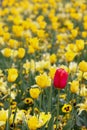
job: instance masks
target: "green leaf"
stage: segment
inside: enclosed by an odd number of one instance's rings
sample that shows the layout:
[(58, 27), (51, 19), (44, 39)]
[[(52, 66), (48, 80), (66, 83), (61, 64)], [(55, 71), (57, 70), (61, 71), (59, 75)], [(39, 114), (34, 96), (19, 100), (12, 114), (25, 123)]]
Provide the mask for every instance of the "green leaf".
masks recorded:
[(10, 126), (9, 119), (11, 115), (11, 108), (9, 106), (8, 113), (8, 118), (6, 122), (5, 129), (6, 130), (10, 130)]
[(25, 121), (24, 119), (23, 121), (21, 130), (29, 130), (29, 129), (26, 122)]
[(87, 128), (87, 112), (86, 111), (82, 111), (82, 113), (76, 117), (76, 122), (77, 126), (86, 126)]
[(17, 105), (14, 113), (13, 121), (13, 125), (14, 125), (16, 116), (17, 110)]
[(48, 124), (48, 129), (46, 130), (53, 130), (54, 118), (54, 117), (53, 115)]
[(10, 130), (10, 127), (9, 120), (6, 121), (5, 130)]
[(69, 120), (66, 125), (63, 129), (64, 130), (71, 130), (72, 126), (72, 120)]

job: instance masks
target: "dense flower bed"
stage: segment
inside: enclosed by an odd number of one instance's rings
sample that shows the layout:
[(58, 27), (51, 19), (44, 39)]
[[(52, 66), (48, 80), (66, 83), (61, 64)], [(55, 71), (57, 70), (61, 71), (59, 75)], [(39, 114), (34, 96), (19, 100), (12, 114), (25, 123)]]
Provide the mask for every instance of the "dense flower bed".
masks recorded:
[(0, 130), (87, 130), (87, 1), (85, 0), (1, 0), (0, 3)]

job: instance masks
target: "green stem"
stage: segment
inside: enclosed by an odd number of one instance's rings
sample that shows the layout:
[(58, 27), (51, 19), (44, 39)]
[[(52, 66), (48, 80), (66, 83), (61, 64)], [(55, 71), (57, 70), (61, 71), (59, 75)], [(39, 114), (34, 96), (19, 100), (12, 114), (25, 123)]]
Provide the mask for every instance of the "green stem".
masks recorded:
[(52, 93), (52, 87), (50, 87), (49, 97), (48, 104), (48, 111), (51, 112), (51, 105)]
[(9, 102), (8, 113), (8, 117), (6, 123), (5, 130), (9, 130), (10, 128), (9, 120), (11, 115), (11, 83), (8, 85), (10, 89), (9, 96), (9, 100), (8, 104)]
[(59, 101), (60, 89), (58, 89), (58, 93), (57, 104), (57, 120), (56, 125), (56, 129), (58, 129), (58, 123), (59, 111)]
[[(39, 109), (41, 109), (42, 101), (42, 94), (41, 92), (40, 98)], [(41, 91), (42, 91), (42, 90), (41, 89)]]
[(17, 104), (16, 106), (13, 118), (13, 127), (15, 123), (15, 120), (17, 112)]

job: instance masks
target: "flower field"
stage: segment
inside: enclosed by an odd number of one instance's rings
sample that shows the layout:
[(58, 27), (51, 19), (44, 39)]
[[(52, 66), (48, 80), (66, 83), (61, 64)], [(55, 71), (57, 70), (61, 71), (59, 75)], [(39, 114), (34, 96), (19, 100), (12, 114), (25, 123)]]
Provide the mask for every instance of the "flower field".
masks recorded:
[(87, 1), (85, 0), (0, 0), (0, 130), (87, 130)]

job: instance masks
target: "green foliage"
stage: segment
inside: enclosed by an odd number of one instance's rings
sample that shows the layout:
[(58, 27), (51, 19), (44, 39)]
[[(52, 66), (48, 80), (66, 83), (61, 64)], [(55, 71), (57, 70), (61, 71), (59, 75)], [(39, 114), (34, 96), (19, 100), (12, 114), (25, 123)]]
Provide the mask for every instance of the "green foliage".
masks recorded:
[(78, 126), (86, 126), (87, 128), (87, 112), (86, 111), (82, 111), (80, 115), (77, 115), (76, 120), (77, 127)]

